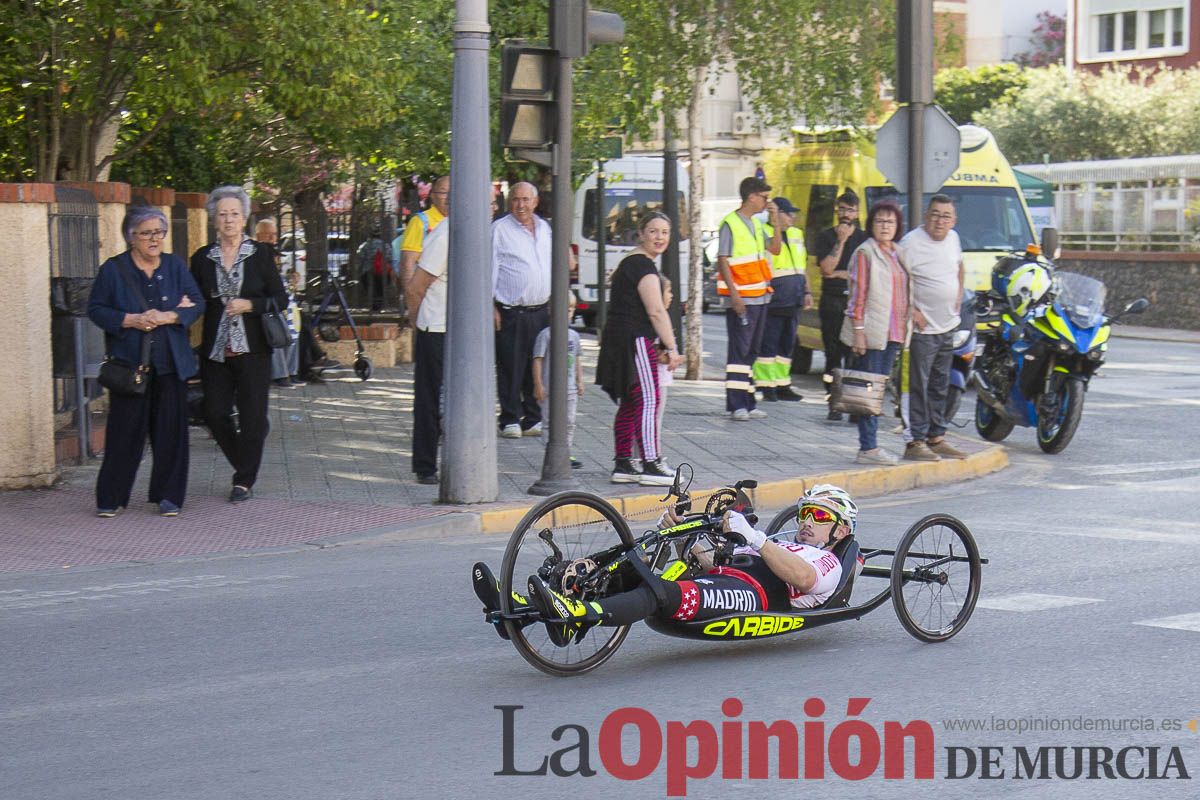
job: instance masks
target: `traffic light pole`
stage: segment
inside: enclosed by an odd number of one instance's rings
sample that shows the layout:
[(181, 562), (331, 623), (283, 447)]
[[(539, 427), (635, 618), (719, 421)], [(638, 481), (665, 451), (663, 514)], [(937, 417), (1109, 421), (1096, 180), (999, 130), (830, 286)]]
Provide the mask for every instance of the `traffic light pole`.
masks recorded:
[(552, 183), (554, 197), (552, 227), (553, 238), (550, 313), (550, 367), (548, 439), (545, 451), (541, 478), (530, 487), (528, 493), (535, 495), (547, 495), (579, 488), (579, 483), (571, 474), (569, 446), (567, 432), (568, 350), (568, 308), (570, 244), (573, 214), (573, 197), (571, 177), (573, 109), (573, 58), (560, 56), (557, 60), (558, 72), (556, 88), (557, 141), (553, 150)]
[(490, 43), (486, 0), (457, 0), (454, 46), (451, 159), (452, 175), (449, 226), (447, 329), (445, 348), (445, 418), (440, 491), (442, 503), (476, 503), (496, 501), (498, 490), (495, 415), (494, 344), (490, 226), (491, 168), (490, 160), (488, 58)]

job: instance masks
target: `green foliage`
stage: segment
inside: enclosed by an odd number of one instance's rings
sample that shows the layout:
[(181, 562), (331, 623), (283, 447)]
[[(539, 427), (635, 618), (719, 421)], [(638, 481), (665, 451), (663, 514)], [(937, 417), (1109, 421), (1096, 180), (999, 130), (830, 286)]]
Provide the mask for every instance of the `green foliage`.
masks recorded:
[(1185, 71), (1163, 70), (1150, 77), (1122, 69), (1109, 69), (1098, 75), (1076, 71), (1069, 81), (1064, 67), (1056, 66), (1027, 71), (1028, 84), (1001, 103), (977, 115), (975, 120), (992, 131), (1009, 160), (1015, 163), (1042, 162), (1044, 154), (1053, 162), (1169, 155), (1200, 152), (1200, 67)]
[(938, 70), (934, 79), (935, 101), (960, 125), (972, 122), (976, 114), (1010, 98), (1027, 85), (1028, 72), (1012, 62), (998, 65), (987, 65), (973, 69), (963, 67)]

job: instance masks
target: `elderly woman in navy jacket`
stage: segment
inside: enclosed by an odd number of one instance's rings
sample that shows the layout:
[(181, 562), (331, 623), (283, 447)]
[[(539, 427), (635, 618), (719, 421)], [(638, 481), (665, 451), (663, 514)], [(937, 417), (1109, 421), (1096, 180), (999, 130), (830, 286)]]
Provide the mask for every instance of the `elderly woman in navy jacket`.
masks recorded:
[(142, 360), (143, 339), (150, 339), (150, 377), (145, 395), (110, 394), (105, 451), (96, 486), (97, 514), (109, 518), (128, 505), (148, 434), (153, 458), (148, 497), (163, 516), (177, 516), (185, 500), (188, 471), (188, 426), (186, 380), (197, 373), (197, 360), (189, 345), (187, 327), (201, 315), (203, 299), (182, 258), (162, 251), (168, 231), (168, 219), (158, 207), (136, 206), (129, 209), (121, 226), (128, 250), (107, 260), (100, 268), (89, 299), (88, 315), (105, 333), (107, 350), (113, 358), (135, 365)]
[[(262, 328), (262, 315), (272, 299), (277, 310), (286, 310), (288, 299), (270, 246), (250, 239), (245, 230), (250, 210), (249, 196), (238, 186), (221, 186), (210, 193), (206, 208), (217, 232), (217, 240), (200, 248), (191, 256), (191, 270), (205, 300), (205, 315), (200, 353), (206, 419), (214, 438), (234, 470), (230, 500), (235, 503), (249, 499), (260, 467), (265, 441), (269, 431), (268, 397), (271, 380), (271, 351)], [(235, 404), (238, 412), (238, 425), (231, 420)]]

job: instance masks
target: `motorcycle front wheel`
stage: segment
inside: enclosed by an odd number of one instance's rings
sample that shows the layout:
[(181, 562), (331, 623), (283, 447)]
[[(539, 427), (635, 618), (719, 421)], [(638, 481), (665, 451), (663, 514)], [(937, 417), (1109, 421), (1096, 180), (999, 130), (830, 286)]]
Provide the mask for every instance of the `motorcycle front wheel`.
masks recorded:
[[(628, 524), (612, 505), (602, 497), (586, 492), (565, 492), (547, 498), (529, 511), (513, 531), (506, 549), (499, 578), (501, 610), (507, 615), (526, 603), (528, 576), (546, 571), (552, 590), (563, 592), (563, 576), (568, 572), (596, 568), (590, 556), (618, 547), (629, 547), (634, 541)], [(513, 644), (524, 659), (542, 672), (559, 677), (578, 675), (595, 669), (613, 656), (630, 631), (630, 626), (610, 627), (596, 626), (564, 647), (557, 646), (550, 639), (545, 625), (540, 622), (523, 626), (507, 620), (505, 624)]]
[(1053, 419), (1044, 419), (1039, 412), (1037, 434), (1039, 447), (1048, 454), (1056, 454), (1065, 449), (1072, 439), (1081, 420), (1084, 397), (1084, 390), (1081, 380), (1067, 380), (1063, 386), (1057, 406), (1058, 412)]
[(1011, 432), (1014, 426), (1013, 422), (1004, 419), (982, 400), (977, 400), (975, 411), (975, 426), (980, 435), (988, 441), (999, 442), (1005, 439)]

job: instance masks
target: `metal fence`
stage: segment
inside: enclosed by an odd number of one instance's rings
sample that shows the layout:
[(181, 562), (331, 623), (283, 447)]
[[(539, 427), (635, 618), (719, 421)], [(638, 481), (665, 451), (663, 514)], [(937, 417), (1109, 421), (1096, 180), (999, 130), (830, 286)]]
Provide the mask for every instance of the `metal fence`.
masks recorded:
[(87, 379), (96, 377), (104, 352), (103, 333), (86, 318), (88, 298), (98, 269), (99, 234), (98, 209), (94, 197), (86, 190), (56, 186), (54, 206), (49, 216), (51, 295), (52, 370), (54, 379), (54, 401), (56, 413), (73, 412), (79, 437), (81, 463), (91, 454), (87, 404), (89, 400), (99, 395), (99, 386)]

